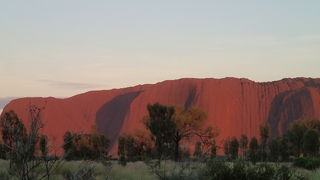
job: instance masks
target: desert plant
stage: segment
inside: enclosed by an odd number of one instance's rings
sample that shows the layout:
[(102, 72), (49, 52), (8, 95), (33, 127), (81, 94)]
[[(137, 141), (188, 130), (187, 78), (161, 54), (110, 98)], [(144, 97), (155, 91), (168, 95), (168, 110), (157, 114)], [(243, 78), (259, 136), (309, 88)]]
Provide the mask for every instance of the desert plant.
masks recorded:
[(310, 170), (316, 169), (320, 167), (320, 158), (316, 158), (304, 157), (299, 157), (301, 158), (297, 158), (293, 160), (293, 165), (297, 167), (304, 168)]

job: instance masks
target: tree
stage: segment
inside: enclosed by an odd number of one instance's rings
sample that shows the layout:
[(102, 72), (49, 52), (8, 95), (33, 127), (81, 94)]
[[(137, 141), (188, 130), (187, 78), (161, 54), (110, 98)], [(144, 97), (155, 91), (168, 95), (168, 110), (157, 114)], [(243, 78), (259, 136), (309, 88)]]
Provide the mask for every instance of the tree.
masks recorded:
[(281, 161), (288, 161), (289, 159), (289, 154), (288, 150), (289, 150), (288, 142), (288, 138), (286, 136), (282, 136), (281, 138), (280, 136), (279, 145), (279, 154), (281, 158)]
[(217, 146), (215, 140), (213, 140), (211, 146), (211, 158), (215, 158), (217, 154)]
[(42, 159), (43, 160), (46, 172), (46, 176), (48, 180), (50, 179), (50, 174), (51, 166), (53, 165), (51, 160), (53, 160), (48, 156), (49, 148), (48, 143), (48, 139), (46, 135), (41, 135), (40, 137), (40, 141), (39, 143)]
[(110, 142), (104, 135), (100, 134), (82, 134), (72, 133), (68, 131), (64, 134), (64, 143), (63, 147), (64, 151), (64, 158), (67, 160), (77, 160), (81, 159), (94, 160), (106, 160), (108, 157), (108, 151), (110, 143)]
[[(22, 122), (14, 111), (8, 111), (10, 112), (5, 112), (3, 116), (2, 115), (0, 123), (1, 129), (1, 133), (3, 141), (4, 147), (8, 152), (6, 156), (8, 156), (9, 160), (14, 154), (14, 152), (12, 148), (16, 142), (21, 141), (24, 139), (26, 139), (26, 129)], [(12, 161), (10, 161), (10, 168), (12, 165)]]
[(301, 121), (297, 121), (292, 124), (291, 125), (288, 130), (287, 133), (288, 138), (293, 147), (293, 149), (295, 152), (296, 157), (299, 157), (302, 151), (303, 145), (303, 141), (304, 135), (307, 130), (307, 128), (305, 124)]
[(175, 152), (174, 157), (176, 161), (179, 160), (180, 154), (179, 156), (179, 152), (180, 142), (184, 139), (188, 139), (192, 137), (202, 130), (201, 129), (201, 128), (204, 121), (207, 117), (205, 113), (199, 109), (194, 107), (186, 108), (179, 107), (175, 107), (175, 111), (174, 118), (176, 126), (176, 130), (174, 134), (174, 139), (173, 139), (175, 146)]
[(0, 144), (0, 159), (6, 159), (6, 156), (8, 149), (6, 146), (7, 145), (4, 145), (1, 141)]
[(126, 161), (125, 148), (125, 144), (126, 142), (125, 137), (121, 136), (120, 136), (118, 140), (118, 149), (119, 163), (124, 166), (126, 165)]
[(175, 113), (174, 107), (170, 106), (164, 106), (158, 103), (151, 105), (149, 104), (147, 107), (148, 113), (149, 113), (144, 122), (145, 125), (148, 130), (150, 130), (151, 134), (155, 137), (155, 144), (158, 154), (158, 159), (161, 160), (163, 156), (164, 151), (170, 149), (172, 144), (173, 144), (173, 140), (176, 130), (176, 124), (174, 120), (174, 111)]
[(243, 158), (246, 159), (248, 146), (248, 137), (244, 134), (242, 134), (240, 138), (240, 142), (239, 142), (242, 153)]
[(304, 135), (303, 148), (305, 153), (308, 155), (314, 156), (317, 155), (317, 154), (319, 150), (319, 143), (320, 145), (319, 139), (319, 135), (317, 131), (313, 129), (309, 129)]
[(318, 120), (303, 120), (299, 122), (303, 123), (308, 129), (313, 129), (319, 132), (320, 132), (320, 121)]
[(130, 135), (124, 135), (125, 143), (125, 149), (126, 157), (128, 161), (134, 161), (135, 159), (138, 155), (137, 144), (134, 137)]
[(200, 159), (201, 158), (203, 154), (202, 155), (201, 142), (197, 141), (195, 145), (194, 157), (198, 159)]
[(63, 147), (64, 151), (64, 158), (67, 160), (72, 160), (74, 158), (73, 155), (76, 150), (74, 145), (75, 135), (69, 131), (67, 131), (64, 135), (63, 137), (64, 141)]
[(152, 151), (153, 145), (150, 138), (145, 132), (139, 131), (137, 131), (134, 135), (126, 134), (120, 136), (118, 142), (118, 153), (120, 160), (120, 164), (124, 165), (127, 164), (123, 161), (131, 161), (144, 160), (147, 156), (150, 157), (152, 156)]
[(269, 156), (270, 160), (274, 162), (278, 161), (280, 154), (280, 143), (278, 139), (271, 139), (268, 144), (269, 150), (270, 150), (270, 154)]
[(48, 154), (48, 139), (46, 135), (42, 135), (40, 138), (40, 147), (41, 155), (43, 156), (47, 156)]
[(215, 139), (219, 134), (219, 133), (218, 129), (210, 127), (208, 127), (204, 130), (201, 130), (197, 132), (195, 132), (196, 137), (200, 140), (202, 144), (202, 148), (203, 156), (210, 156), (213, 149), (212, 148), (214, 144), (216, 149), (217, 149), (217, 147)]
[(267, 142), (269, 137), (269, 128), (268, 124), (262, 124), (260, 127), (260, 131), (261, 147), (261, 154), (262, 152), (261, 157), (264, 162), (265, 161), (267, 156), (266, 149)]
[(238, 157), (239, 143), (236, 137), (232, 137), (230, 141), (230, 150), (229, 148), (230, 154), (232, 159), (234, 160)]
[(257, 158), (258, 149), (259, 151), (258, 139), (257, 141), (256, 137), (252, 137), (249, 144), (249, 157), (250, 161), (254, 163), (256, 162), (258, 157)]
[[(39, 140), (42, 138), (39, 132), (43, 127), (41, 120), (41, 109), (35, 106), (30, 106), (29, 110), (30, 126), (27, 131), (23, 123), (13, 111), (10, 111), (4, 114), (1, 119), (1, 131), (3, 138), (5, 142), (4, 144), (8, 150), (8, 158), (10, 162), (10, 171), (12, 175), (17, 177), (22, 180), (28, 180), (32, 178), (39, 179), (48, 178), (53, 168), (57, 166), (54, 160), (48, 167), (48, 170), (43, 174), (37, 171), (38, 168), (43, 166), (45, 162), (42, 158), (36, 157), (38, 145), (42, 148), (44, 147), (44, 139), (39, 145)], [(40, 150), (43, 153), (47, 153), (49, 149), (45, 148)]]
[(243, 159), (246, 159), (247, 155), (248, 141), (248, 139), (246, 135), (242, 134), (240, 140), (240, 146), (242, 153)]
[(138, 158), (138, 160), (140, 160), (144, 159), (148, 157), (152, 157), (154, 154), (154, 142), (151, 135), (148, 131), (144, 130), (138, 130), (134, 133), (134, 137), (136, 146), (136, 150)]
[(225, 155), (229, 158), (230, 158), (230, 140), (231, 142), (230, 137), (229, 137), (223, 141), (223, 150)]

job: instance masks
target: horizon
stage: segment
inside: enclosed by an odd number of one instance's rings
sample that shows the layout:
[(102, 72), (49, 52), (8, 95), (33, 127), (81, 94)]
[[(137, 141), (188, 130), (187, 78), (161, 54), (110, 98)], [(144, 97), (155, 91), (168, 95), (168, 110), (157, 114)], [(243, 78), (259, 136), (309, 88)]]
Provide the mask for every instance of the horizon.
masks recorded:
[(152, 2), (140, 0), (134, 2), (102, 1), (63, 1), (45, 2), (37, 0), (22, 2), (13, 0), (7, 2), (3, 2), (0, 8), (0, 20), (1, 24), (0, 33), (0, 81), (2, 85), (0, 89), (0, 106), (15, 97), (67, 97), (93, 90), (97, 90), (129, 87), (141, 84), (152, 84), (163, 81), (188, 77), (201, 78), (222, 78), (226, 77), (247, 78), (256, 82), (263, 82), (280, 80), (286, 78), (304, 77), (319, 78), (320, 35), (319, 10), (320, 2), (315, 0), (306, 2), (292, 1), (287, 0), (279, 2), (274, 0), (266, 2), (259, 2), (248, 0), (239, 2), (235, 1), (211, 1), (205, 0), (197, 2), (189, 1)]

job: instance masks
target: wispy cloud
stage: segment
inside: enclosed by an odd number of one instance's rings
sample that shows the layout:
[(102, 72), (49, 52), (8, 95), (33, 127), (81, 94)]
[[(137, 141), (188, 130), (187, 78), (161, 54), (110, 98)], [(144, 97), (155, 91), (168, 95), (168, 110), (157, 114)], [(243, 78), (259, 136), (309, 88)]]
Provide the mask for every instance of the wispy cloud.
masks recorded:
[(74, 82), (60, 81), (44, 79), (42, 79), (37, 81), (42, 82), (48, 84), (50, 86), (60, 88), (77, 89), (90, 89), (102, 87), (102, 85), (90, 83), (84, 83)]
[(3, 107), (4, 109), (4, 106), (8, 104), (11, 100), (16, 99), (16, 97), (3, 97), (1, 98), (0, 96), (0, 112), (1, 114)]

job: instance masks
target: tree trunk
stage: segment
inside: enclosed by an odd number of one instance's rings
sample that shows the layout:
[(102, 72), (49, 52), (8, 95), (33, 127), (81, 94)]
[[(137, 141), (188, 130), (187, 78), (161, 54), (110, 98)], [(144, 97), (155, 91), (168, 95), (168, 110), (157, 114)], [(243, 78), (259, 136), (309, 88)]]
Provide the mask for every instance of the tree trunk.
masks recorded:
[(179, 161), (180, 159), (180, 155), (179, 148), (181, 137), (178, 135), (177, 135), (174, 141), (175, 143), (175, 150), (174, 159), (175, 161)]

